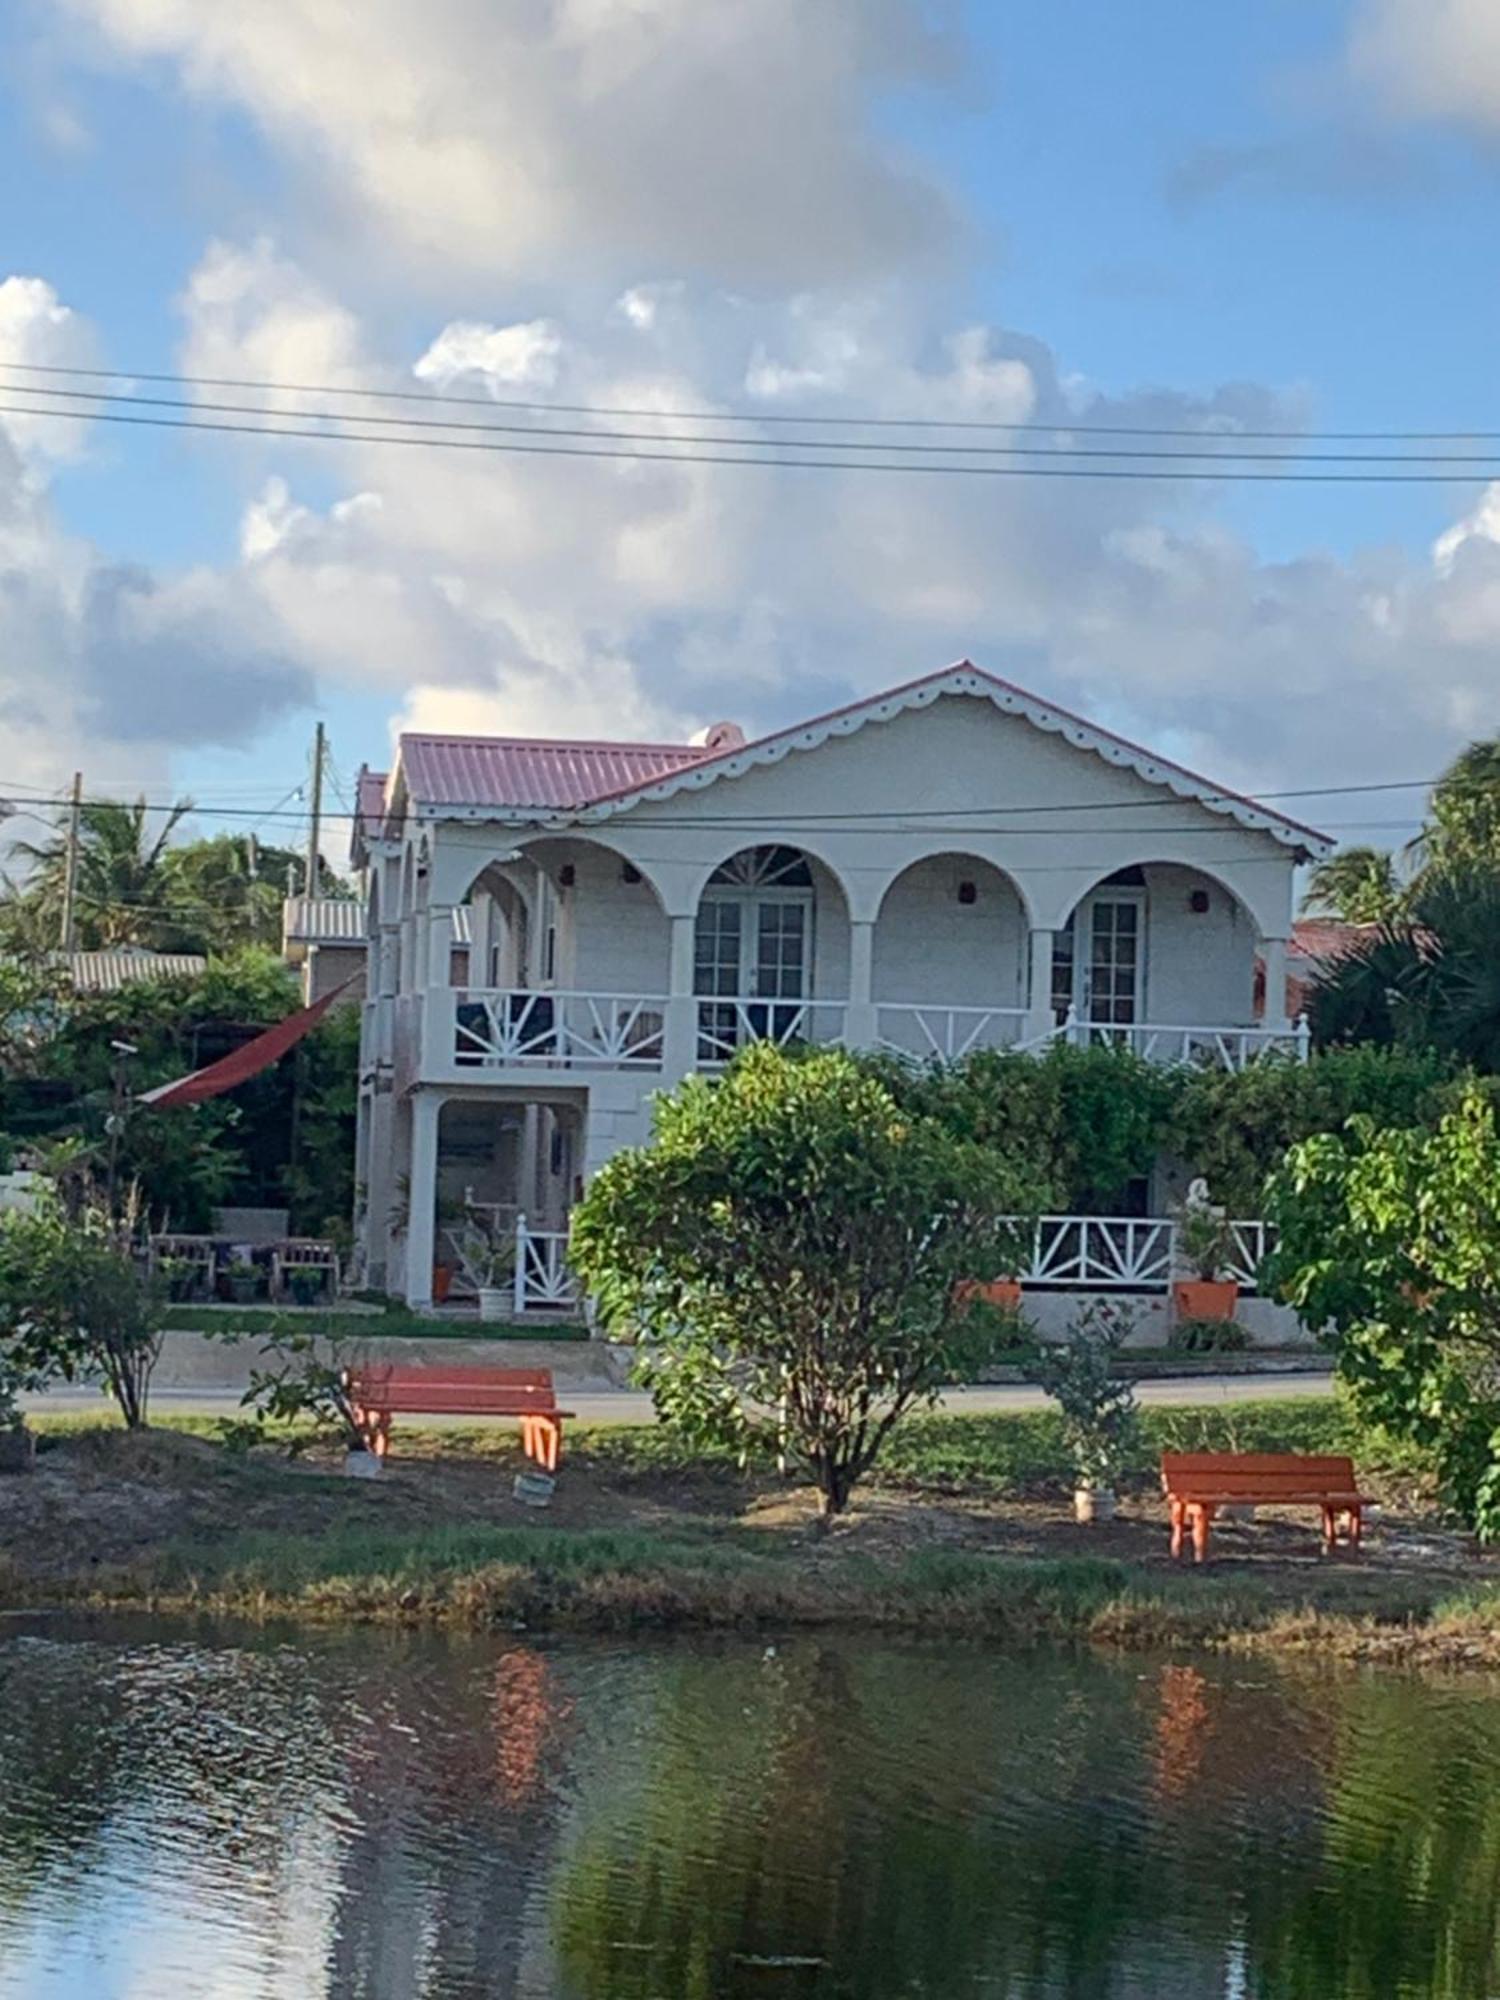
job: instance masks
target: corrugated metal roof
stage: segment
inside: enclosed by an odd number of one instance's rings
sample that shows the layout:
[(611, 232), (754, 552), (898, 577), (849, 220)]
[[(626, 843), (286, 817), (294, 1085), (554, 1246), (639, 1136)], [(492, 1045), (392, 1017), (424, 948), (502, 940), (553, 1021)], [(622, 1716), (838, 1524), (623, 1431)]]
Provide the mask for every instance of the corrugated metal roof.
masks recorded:
[(110, 950), (72, 953), (66, 960), (70, 980), (76, 993), (111, 993), (131, 983), (178, 977), (193, 977), (204, 973), (207, 963), (205, 956), (191, 954), (161, 954), (138, 948), (121, 948)]
[(366, 940), (365, 907), (360, 900), (352, 898), (316, 898), (293, 896), (285, 899), (283, 905), (283, 939), (322, 944), (364, 944)]
[(408, 794), (417, 805), (528, 810), (568, 810), (657, 779), (704, 758), (705, 749), (689, 745), (408, 735), (400, 738), (399, 759)]

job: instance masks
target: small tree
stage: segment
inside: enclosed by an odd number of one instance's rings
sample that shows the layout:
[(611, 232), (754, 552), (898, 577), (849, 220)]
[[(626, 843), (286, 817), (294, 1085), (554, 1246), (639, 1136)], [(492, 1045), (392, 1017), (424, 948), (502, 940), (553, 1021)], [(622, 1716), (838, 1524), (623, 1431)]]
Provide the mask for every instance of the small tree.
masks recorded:
[(1500, 1537), (1500, 1143), (1493, 1104), (1475, 1087), (1429, 1130), (1379, 1130), (1368, 1119), (1354, 1118), (1345, 1134), (1314, 1136), (1295, 1149), (1271, 1186), (1267, 1212), (1280, 1237), (1266, 1275), (1312, 1326), (1332, 1332), (1340, 1377), (1349, 1384), (1361, 1415), (1429, 1452), (1452, 1504), (1485, 1540)]
[(1024, 1205), (1017, 1181), (1000, 1155), (951, 1136), (931, 1119), (904, 1113), (884, 1084), (841, 1050), (798, 1055), (756, 1044), (717, 1083), (694, 1077), (657, 1103), (654, 1144), (616, 1155), (598, 1175), (573, 1220), (572, 1259), (607, 1324), (631, 1326), (651, 1343), (640, 1371), (664, 1419), (708, 1443), (751, 1457), (781, 1455), (812, 1477), (824, 1516), (837, 1516), (902, 1416), (971, 1372), (990, 1339), (954, 1298), (960, 1279), (994, 1277), (1019, 1262), (1022, 1233), (1000, 1219)]
[(1136, 1323), (1135, 1310), (1126, 1301), (1094, 1301), (1082, 1309), (1070, 1326), (1066, 1341), (1039, 1351), (1034, 1378), (1060, 1408), (1065, 1439), (1078, 1488), (1095, 1492), (1112, 1492), (1137, 1436), (1138, 1416), (1133, 1385), (1118, 1375), (1118, 1359)]
[(33, 1379), (102, 1379), (130, 1429), (146, 1428), (149, 1383), (160, 1349), (158, 1299), (130, 1252), (128, 1236), (99, 1209), (89, 1205), (72, 1218), (53, 1197), (35, 1213), (0, 1215), (0, 1339)]

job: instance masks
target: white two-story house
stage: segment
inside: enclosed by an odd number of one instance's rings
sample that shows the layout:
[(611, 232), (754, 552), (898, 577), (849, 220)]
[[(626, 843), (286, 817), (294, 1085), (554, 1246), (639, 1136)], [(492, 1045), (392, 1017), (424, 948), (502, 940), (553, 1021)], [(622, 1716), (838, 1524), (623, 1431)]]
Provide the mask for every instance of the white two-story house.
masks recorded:
[(1056, 1035), (1124, 1041), (1151, 1059), (1244, 1065), (1271, 1050), (1302, 1053), (1306, 1034), (1283, 1014), (1297, 864), (1330, 852), (1327, 838), (964, 663), (754, 742), (722, 723), (692, 745), (403, 736), (390, 774), (363, 777), (356, 847), (368, 884), (368, 960), (359, 1099), (357, 1266), (365, 1282), (426, 1305), (446, 1277), (448, 1232), (469, 1212), (507, 1228), (525, 1216), (518, 1304), (563, 1298), (561, 1255), (570, 1210), (590, 1175), (619, 1148), (648, 1138), (651, 1095), (693, 1070), (720, 1067), (750, 1038), (823, 1042), (951, 1059), (983, 1045), (1042, 1049)]

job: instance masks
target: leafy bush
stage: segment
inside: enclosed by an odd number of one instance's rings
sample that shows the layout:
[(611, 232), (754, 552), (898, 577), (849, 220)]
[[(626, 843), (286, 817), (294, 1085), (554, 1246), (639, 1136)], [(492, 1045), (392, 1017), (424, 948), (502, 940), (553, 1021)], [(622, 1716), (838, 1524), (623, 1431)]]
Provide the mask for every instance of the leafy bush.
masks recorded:
[(1269, 1210), (1280, 1239), (1267, 1273), (1311, 1326), (1333, 1328), (1338, 1369), (1365, 1419), (1432, 1456), (1452, 1505), (1486, 1540), (1500, 1538), (1500, 1141), (1494, 1105), (1475, 1088), (1431, 1130), (1379, 1130), (1372, 1119), (1356, 1119), (1345, 1134), (1312, 1137), (1294, 1151), (1271, 1190)]
[(654, 1142), (616, 1155), (595, 1178), (573, 1221), (572, 1259), (607, 1325), (625, 1324), (651, 1340), (640, 1370), (663, 1418), (696, 1439), (749, 1457), (778, 1455), (801, 1466), (817, 1485), (824, 1514), (837, 1515), (903, 1415), (984, 1361), (986, 1328), (967, 1321), (954, 1293), (962, 1280), (994, 1277), (1018, 1260), (1020, 1234), (999, 1218), (1022, 1207), (1029, 1188), (994, 1149), (957, 1138), (936, 1120), (905, 1110), (882, 1081), (842, 1050), (796, 1055), (763, 1043), (745, 1050), (718, 1083), (695, 1076), (657, 1102)]
[(1234, 1320), (1183, 1319), (1176, 1322), (1171, 1331), (1168, 1343), (1170, 1350), (1181, 1353), (1228, 1353), (1245, 1351), (1250, 1344), (1246, 1330)]

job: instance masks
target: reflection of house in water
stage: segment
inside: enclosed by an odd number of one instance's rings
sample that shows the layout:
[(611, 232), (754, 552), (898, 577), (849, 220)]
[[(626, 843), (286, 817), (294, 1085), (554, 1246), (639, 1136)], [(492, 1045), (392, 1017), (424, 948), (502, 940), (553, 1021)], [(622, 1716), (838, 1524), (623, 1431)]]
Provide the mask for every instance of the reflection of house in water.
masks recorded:
[(352, 1829), (345, 1839), (327, 1961), (329, 2000), (413, 2000), (436, 1993), (473, 1996), (473, 2000), (540, 2000), (553, 1994), (548, 1887), (559, 1806), (554, 1790), (566, 1767), (573, 1702), (546, 1655), (515, 1643), (496, 1651), (481, 1641), (470, 1647), (419, 1649), (411, 1663), (418, 1671), (394, 1678), (372, 1702), (368, 1723), (349, 1747), (348, 1780)]

